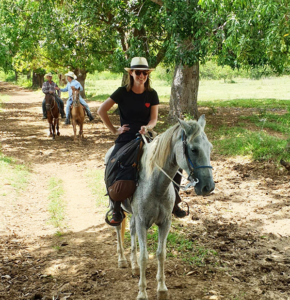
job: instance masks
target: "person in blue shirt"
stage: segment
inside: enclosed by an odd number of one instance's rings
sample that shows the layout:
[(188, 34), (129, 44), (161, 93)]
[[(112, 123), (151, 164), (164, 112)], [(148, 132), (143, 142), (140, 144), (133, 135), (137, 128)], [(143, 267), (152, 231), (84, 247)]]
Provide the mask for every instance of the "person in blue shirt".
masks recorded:
[[(75, 87), (75, 89), (79, 89), (79, 87), (81, 92), (83, 89), (82, 85), (76, 80), (77, 76), (71, 71), (65, 74), (66, 77), (68, 82), (66, 87), (62, 89), (61, 89), (58, 87), (54, 88), (62, 92), (69, 92), (69, 97), (66, 104), (66, 117), (65, 124), (70, 124), (70, 107), (72, 104), (72, 87)], [(80, 102), (84, 107), (85, 109), (90, 121), (91, 121), (95, 118), (92, 115), (88, 105), (85, 101), (80, 95), (79, 98)]]

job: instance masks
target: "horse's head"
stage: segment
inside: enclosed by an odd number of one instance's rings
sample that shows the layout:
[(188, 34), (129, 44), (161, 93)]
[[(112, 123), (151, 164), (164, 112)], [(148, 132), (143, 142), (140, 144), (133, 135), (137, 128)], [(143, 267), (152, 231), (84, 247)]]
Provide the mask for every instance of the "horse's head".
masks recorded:
[(180, 120), (179, 121), (181, 128), (182, 128), (181, 133), (179, 140), (176, 144), (175, 155), (176, 153), (176, 160), (179, 167), (185, 170), (189, 176), (188, 179), (190, 181), (199, 181), (195, 186), (195, 191), (197, 195), (206, 195), (213, 191), (215, 187), (212, 174), (212, 168), (210, 164), (210, 155), (212, 148), (212, 144), (208, 140), (206, 135), (204, 131), (205, 124), (206, 124), (204, 115), (202, 115), (197, 122), (195, 121), (189, 121), (187, 122)]
[(54, 99), (54, 95), (52, 94), (46, 94), (45, 96), (45, 100), (46, 110), (49, 111), (50, 111), (53, 103), (52, 103)]
[(80, 88), (76, 89), (75, 87), (71, 87), (72, 89), (72, 99), (73, 105), (74, 107), (78, 107), (80, 104), (79, 96), (80, 90)]

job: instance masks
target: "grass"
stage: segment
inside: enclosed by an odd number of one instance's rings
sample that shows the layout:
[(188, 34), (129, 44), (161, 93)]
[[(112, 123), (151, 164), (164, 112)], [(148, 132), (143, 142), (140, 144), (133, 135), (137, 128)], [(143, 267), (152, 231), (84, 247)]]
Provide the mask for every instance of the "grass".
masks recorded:
[(11, 186), (16, 192), (18, 194), (23, 190), (25, 189), (28, 183), (30, 175), (30, 171), (28, 167), (25, 165), (19, 163), (14, 159), (6, 156), (0, 151), (0, 189), (3, 191), (2, 196), (4, 196), (8, 195), (6, 191), (4, 191), (4, 185)]
[(60, 228), (64, 226), (63, 224), (65, 212), (65, 205), (64, 201), (62, 197), (64, 194), (63, 184), (62, 180), (54, 177), (50, 177), (48, 185), (49, 195), (48, 194), (49, 203), (48, 210), (50, 214), (50, 218), (49, 223), (51, 224), (55, 227)]
[(97, 169), (93, 170), (87, 171), (86, 176), (87, 176), (88, 184), (92, 192), (92, 193), (96, 198), (96, 205), (101, 211), (101, 212), (105, 211), (108, 205), (108, 197), (104, 195), (107, 193), (106, 190), (104, 179), (104, 170), (102, 169)]
[[(167, 250), (167, 257), (175, 257), (182, 260), (188, 264), (192, 266), (202, 266), (206, 265), (210, 258), (218, 256), (217, 252), (211, 249), (208, 249), (201, 245), (200, 245), (195, 241), (189, 240), (187, 236), (181, 231), (180, 227), (173, 224), (170, 231), (168, 235), (166, 246)], [(155, 255), (157, 250), (158, 242), (158, 227), (154, 224), (148, 231), (147, 237), (148, 253)], [(126, 231), (125, 236), (127, 243), (130, 238), (130, 233)]]

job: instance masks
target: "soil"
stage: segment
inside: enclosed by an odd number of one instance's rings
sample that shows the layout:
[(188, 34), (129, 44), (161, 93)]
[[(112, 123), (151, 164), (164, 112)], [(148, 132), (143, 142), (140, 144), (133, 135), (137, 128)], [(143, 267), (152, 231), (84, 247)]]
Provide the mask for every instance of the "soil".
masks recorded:
[[(0, 197), (0, 299), (75, 299), (127, 299), (137, 299), (138, 277), (131, 275), (130, 269), (118, 269), (115, 231), (104, 223), (104, 207), (96, 207), (96, 200), (87, 182), (86, 174), (87, 170), (104, 170), (103, 161), (104, 155), (114, 141), (114, 137), (107, 130), (96, 113), (100, 103), (89, 102), (95, 120), (84, 124), (85, 139), (80, 143), (73, 142), (71, 126), (60, 125), (61, 135), (54, 140), (47, 136), (48, 125), (46, 120), (42, 120), (41, 107), (42, 95), (0, 81), (0, 95), (9, 95), (10, 99), (3, 106), (0, 116), (0, 130), (3, 154), (14, 158), (29, 167), (31, 174), (27, 188), (19, 191), (4, 182)], [(165, 264), (166, 282), (171, 299), (222, 299), (243, 300), (290, 299), (290, 242), (289, 238), (290, 196), (290, 177), (286, 169), (280, 168), (269, 162), (254, 162), (243, 157), (228, 158), (213, 151), (212, 161), (216, 189), (209, 197), (196, 196), (192, 190), (180, 194), (190, 207), (190, 217), (174, 221), (174, 226), (190, 240), (205, 248), (216, 251), (216, 255), (207, 256), (202, 265), (193, 265), (176, 257), (168, 257)], [(64, 184), (66, 207), (66, 225), (61, 235), (48, 221), (50, 217), (48, 210), (48, 180), (52, 175), (61, 178)], [(207, 116), (207, 123), (217, 126), (223, 122), (231, 124), (237, 120), (238, 111), (231, 109), (218, 109), (214, 114), (205, 108), (200, 108)], [(147, 273), (149, 299), (156, 299), (156, 274), (157, 266), (155, 257), (150, 254)], [(126, 240), (126, 255), (129, 262), (129, 242)], [(168, 107), (162, 106), (161, 114), (166, 115)], [(114, 122), (118, 124), (118, 117), (113, 117)], [(242, 113), (252, 114), (250, 110)]]

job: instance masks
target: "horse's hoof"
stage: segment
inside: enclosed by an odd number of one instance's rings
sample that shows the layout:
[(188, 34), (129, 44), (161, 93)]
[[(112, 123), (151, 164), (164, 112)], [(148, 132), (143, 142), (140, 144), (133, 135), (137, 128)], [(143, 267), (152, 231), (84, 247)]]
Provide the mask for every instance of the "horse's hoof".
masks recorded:
[(120, 260), (122, 261), (118, 261), (118, 268), (127, 268), (128, 266), (128, 264), (126, 260)]
[(138, 297), (137, 295), (137, 300), (148, 300), (148, 297), (146, 292), (144, 293), (139, 292)]
[(60, 132), (58, 132), (57, 135), (60, 136)]
[(137, 268), (133, 268), (132, 271), (132, 275), (135, 276), (140, 276), (140, 269), (138, 266)]
[(168, 291), (158, 291), (157, 294), (157, 300), (169, 300), (169, 296)]

